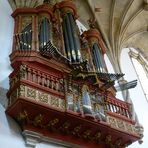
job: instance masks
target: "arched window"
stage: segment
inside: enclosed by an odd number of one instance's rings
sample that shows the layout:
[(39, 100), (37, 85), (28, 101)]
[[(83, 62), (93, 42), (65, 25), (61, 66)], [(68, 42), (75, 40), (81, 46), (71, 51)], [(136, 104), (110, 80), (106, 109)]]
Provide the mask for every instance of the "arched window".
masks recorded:
[(51, 31), (52, 33), (51, 29), (51, 25), (48, 19), (46, 18), (44, 18), (41, 23), (40, 25), (39, 34), (39, 40), (40, 48), (43, 48), (47, 43), (47, 41), (48, 43), (50, 39), (51, 41)]
[(131, 59), (132, 64), (136, 73), (137, 77), (138, 78), (142, 89), (145, 96), (148, 102), (148, 63), (140, 53), (136, 52), (136, 51), (131, 49), (129, 53), (129, 55)]
[(31, 49), (32, 37), (32, 24), (30, 24), (26, 26), (18, 37), (19, 37), (20, 49), (23, 50), (27, 50)]
[[(143, 142), (144, 140), (143, 146), (147, 146), (148, 129), (147, 126), (147, 118), (145, 118), (148, 113), (147, 107), (148, 105), (148, 101), (146, 100), (141, 88), (140, 83), (139, 81), (136, 87), (137, 88), (131, 89), (129, 90), (130, 94), (129, 96), (131, 99), (138, 117), (138, 120), (136, 116), (135, 120), (137, 121), (139, 120), (143, 126), (144, 128), (144, 133)], [(121, 53), (121, 67), (124, 74), (125, 72), (125, 79), (128, 81), (135, 80), (133, 79), (138, 79), (137, 75), (135, 71), (134, 67), (141, 73), (141, 72), (145, 75), (144, 71), (140, 63), (135, 59), (133, 63), (133, 57), (132, 60), (130, 55), (129, 57), (130, 50), (134, 51), (134, 52), (138, 53), (137, 50), (136, 50), (132, 48), (124, 48)], [(133, 147), (133, 148), (137, 147), (137, 143), (135, 143), (128, 147)], [(142, 76), (144, 79), (144, 83), (148, 84), (147, 79), (146, 77)], [(140, 68), (141, 66), (140, 71), (138, 70), (140, 65)], [(140, 73), (139, 78), (141, 77), (141, 74)], [(140, 53), (139, 56), (141, 56)]]

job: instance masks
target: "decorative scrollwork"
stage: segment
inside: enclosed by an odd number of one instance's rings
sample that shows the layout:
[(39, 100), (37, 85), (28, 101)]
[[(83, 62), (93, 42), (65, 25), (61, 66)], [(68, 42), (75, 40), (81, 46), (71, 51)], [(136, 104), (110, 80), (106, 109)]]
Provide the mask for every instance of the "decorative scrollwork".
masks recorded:
[(38, 92), (38, 98), (41, 102), (48, 103), (48, 94)]
[(117, 120), (117, 123), (118, 127), (124, 130), (125, 128), (123, 121), (119, 120)]
[(34, 99), (36, 99), (36, 90), (31, 88), (27, 88), (27, 97)]
[(25, 79), (27, 71), (27, 66), (25, 65), (21, 65), (20, 67), (19, 78), (21, 79)]
[(21, 111), (17, 117), (17, 120), (22, 123), (23, 121), (23, 123), (28, 121), (29, 119), (28, 120), (28, 115), (27, 111), (24, 110), (22, 113)]
[(42, 126), (43, 116), (44, 115), (40, 114), (36, 116), (33, 123), (35, 127), (36, 126)]
[(20, 85), (19, 89), (18, 90), (18, 95), (21, 97), (25, 97), (25, 86), (24, 85)]

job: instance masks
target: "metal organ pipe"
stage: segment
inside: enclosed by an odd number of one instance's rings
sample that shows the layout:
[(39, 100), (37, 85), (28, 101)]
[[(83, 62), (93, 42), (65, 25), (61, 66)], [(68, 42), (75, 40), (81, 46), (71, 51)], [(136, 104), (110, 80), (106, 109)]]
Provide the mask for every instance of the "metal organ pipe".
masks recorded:
[(19, 34), (16, 35), (17, 45), (18, 43), (19, 50), (27, 50), (31, 49), (32, 37), (31, 24), (27, 25), (23, 31)]
[(93, 54), (96, 67), (99, 72), (103, 72), (104, 70), (104, 64), (101, 52), (100, 53), (100, 48), (99, 48), (97, 43), (94, 43), (93, 48)]
[(43, 22), (43, 27), (42, 25), (43, 29), (43, 46), (46, 45), (46, 19), (44, 19)]
[(84, 114), (92, 114), (92, 110), (90, 97), (89, 93), (86, 89), (82, 94), (82, 98), (83, 108)]
[(101, 61), (101, 57), (98, 47), (99, 46), (95, 43), (93, 46), (96, 56), (98, 65), (97, 69), (101, 72), (102, 72), (102, 68), (101, 70), (102, 65)]
[(68, 13), (69, 20), (71, 25), (72, 34), (74, 45), (76, 57), (76, 61), (78, 62), (81, 60), (80, 47), (81, 49), (80, 45), (80, 41), (78, 37), (76, 26), (76, 23), (75, 23), (73, 15), (70, 13)]
[(65, 22), (64, 20), (62, 26), (63, 26), (63, 30), (65, 42), (64, 41), (66, 49), (66, 53), (70, 61), (71, 61), (71, 53), (70, 48), (68, 35)]
[(93, 60), (94, 58), (94, 63), (98, 71), (99, 65), (99, 64), (96, 54), (97, 56), (96, 51), (93, 47), (92, 53), (93, 51), (93, 58), (94, 56)]
[[(80, 46), (80, 40), (79, 40), (76, 28), (76, 23), (75, 23), (73, 15), (71, 13), (67, 13), (66, 15), (65, 13), (65, 17), (63, 21), (64, 26), (63, 24), (64, 35), (64, 40), (66, 47), (65, 47), (68, 54), (68, 49), (70, 49), (71, 56), (70, 60), (71, 58), (72, 62), (79, 62), (81, 61)], [(68, 57), (69, 59), (69, 55), (67, 55)], [(67, 31), (67, 35), (66, 33)]]
[(44, 18), (42, 22), (41, 21), (39, 36), (40, 46), (42, 49), (44, 45), (45, 46), (47, 42), (51, 39), (51, 25), (48, 19), (46, 18)]
[[(65, 25), (66, 28), (65, 29), (67, 30), (67, 34), (69, 39), (69, 45), (71, 53), (71, 57), (72, 61), (75, 61), (76, 60), (76, 56), (74, 50), (74, 44), (72, 35), (72, 31), (69, 19), (68, 18), (68, 14), (66, 14), (64, 19), (66, 26)], [(67, 47), (66, 46), (66, 48), (67, 48)]]

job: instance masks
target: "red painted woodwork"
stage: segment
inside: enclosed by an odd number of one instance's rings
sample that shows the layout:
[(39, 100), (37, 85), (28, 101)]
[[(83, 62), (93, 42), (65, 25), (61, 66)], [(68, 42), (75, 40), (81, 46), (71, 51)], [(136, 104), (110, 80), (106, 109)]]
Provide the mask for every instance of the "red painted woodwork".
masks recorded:
[[(23, 130), (29, 130), (37, 132), (42, 134), (45, 136), (53, 138), (80, 145), (89, 148), (96, 148), (100, 146), (102, 146), (102, 148), (105, 148), (110, 147), (103, 143), (102, 144), (102, 140), (106, 138), (104, 137), (109, 134), (112, 135), (114, 143), (119, 137), (122, 139), (122, 143), (120, 147), (126, 143), (130, 140), (133, 142), (137, 140), (139, 136), (125, 132), (120, 131), (116, 129), (111, 128), (110, 125), (104, 122), (93, 119), (88, 119), (83, 115), (67, 111), (63, 112), (53, 108), (47, 106), (42, 104), (39, 104), (34, 101), (27, 100), (26, 98), (19, 98), (15, 103), (8, 108), (7, 113), (11, 116), (15, 118), (18, 117), (19, 113), (25, 111), (29, 114), (28, 115), (29, 120), (27, 121), (23, 121), (26, 123), (20, 123)], [(34, 125), (33, 120), (34, 122), (35, 116), (40, 114), (43, 115), (43, 119), (41, 124), (37, 125)], [(47, 124), (54, 119), (58, 119), (60, 121), (52, 127), (47, 127)], [(94, 138), (97, 132), (101, 132), (101, 141), (96, 141), (98, 140)], [(74, 134), (74, 128), (81, 125), (81, 130)], [(84, 132), (88, 130), (91, 130), (91, 134), (86, 138)], [(66, 128), (63, 127), (64, 123), (68, 123), (71, 125)]]
[[(31, 15), (32, 31), (32, 42), (31, 49), (21, 50), (17, 44), (17, 40), (14, 38), (13, 46), (13, 50), (10, 56), (11, 65), (14, 70), (10, 75), (10, 88), (7, 95), (9, 99), (9, 105), (6, 111), (6, 113), (15, 119), (24, 131), (25, 130), (34, 131), (48, 137), (79, 145), (88, 148), (109, 148), (112, 146), (123, 148), (131, 143), (140, 139), (140, 135), (134, 131), (130, 132), (126, 129), (120, 127), (121, 125), (117, 126), (117, 122), (123, 122), (122, 125), (128, 124), (134, 128), (135, 122), (131, 120), (130, 104), (122, 101), (115, 98), (114, 93), (110, 92), (110, 90), (115, 91), (113, 87), (109, 90), (101, 90), (100, 87), (103, 83), (100, 79), (97, 85), (92, 83), (91, 80), (78, 79), (71, 80), (70, 78), (74, 69), (72, 69), (72, 63), (66, 63), (58, 57), (52, 56), (47, 58), (42, 56), (39, 50), (39, 43), (38, 35), (40, 14), (44, 15), (44, 13), (48, 14), (50, 21), (54, 24), (53, 27), (61, 36), (63, 41), (63, 37), (60, 31), (56, 27), (60, 26), (62, 17), (65, 12), (72, 12), (76, 20), (77, 14), (76, 7), (72, 1), (65, 0), (53, 6), (51, 6), (44, 4), (35, 8), (17, 8), (12, 15), (15, 19), (15, 27), (14, 31), (15, 35), (20, 33), (21, 35), (24, 14), (30, 17)], [(96, 104), (104, 107), (106, 114), (106, 121), (99, 119), (93, 114), (84, 114), (83, 110), (82, 101), (80, 101), (80, 111), (78, 112), (67, 109), (68, 102), (67, 97), (68, 92), (65, 87), (65, 80), (70, 79), (67, 85), (76, 84), (82, 88), (85, 83), (89, 87), (90, 91), (97, 91), (97, 94), (104, 96), (104, 104)], [(101, 35), (97, 29), (91, 29), (85, 32), (81, 35), (86, 38), (88, 42), (97, 41), (102, 49), (102, 53), (105, 54), (105, 47)], [(93, 73), (95, 70), (91, 53), (90, 48), (86, 49), (83, 49), (84, 54), (88, 52)], [(58, 10), (62, 11), (58, 15), (56, 14)], [(54, 40), (59, 40), (59, 38), (54, 38)], [(81, 90), (79, 95), (82, 96)], [(57, 21), (59, 24), (55, 24)], [(95, 109), (93, 107), (93, 113)], [(54, 36), (55, 32), (53, 32)]]
[(84, 32), (82, 35), (84, 37), (91, 41), (93, 41), (97, 40), (97, 41), (99, 44), (102, 50), (102, 53), (105, 54), (106, 52), (104, 44), (99, 31), (96, 29), (89, 29), (89, 30)]

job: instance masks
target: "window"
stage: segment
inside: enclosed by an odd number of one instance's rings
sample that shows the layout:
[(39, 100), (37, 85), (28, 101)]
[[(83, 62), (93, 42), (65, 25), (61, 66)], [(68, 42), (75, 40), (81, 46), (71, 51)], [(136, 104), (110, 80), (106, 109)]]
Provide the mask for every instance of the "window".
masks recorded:
[(136, 52), (137, 51), (131, 50), (130, 49), (129, 55), (131, 59), (131, 61), (133, 65), (135, 71), (140, 84), (144, 94), (148, 102), (148, 64), (146, 60), (145, 62), (145, 60), (141, 54)]

